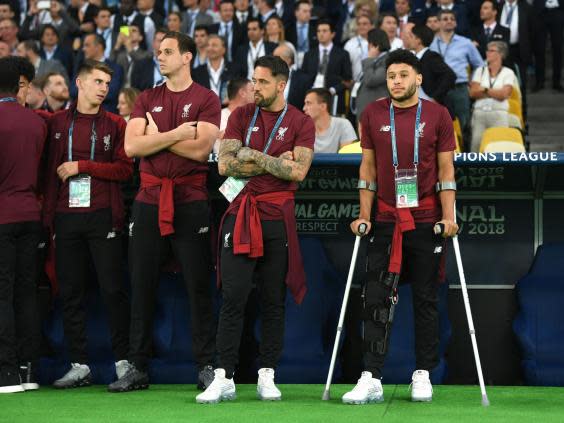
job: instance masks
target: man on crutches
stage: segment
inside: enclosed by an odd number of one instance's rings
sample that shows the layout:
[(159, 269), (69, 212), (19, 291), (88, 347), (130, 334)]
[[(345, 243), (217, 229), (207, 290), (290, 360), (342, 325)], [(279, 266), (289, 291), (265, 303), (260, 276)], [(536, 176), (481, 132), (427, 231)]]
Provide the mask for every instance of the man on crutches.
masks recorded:
[[(438, 278), (445, 237), (455, 236), (458, 229), (454, 214), (454, 206), (456, 186), (453, 160), (455, 145), (452, 121), (446, 109), (437, 103), (420, 99), (418, 95), (422, 80), (420, 64), (416, 56), (405, 50), (396, 50), (388, 55), (386, 62), (387, 86), (391, 97), (372, 102), (364, 111), (361, 118), (362, 134), (361, 138), (362, 160), (359, 173), (360, 218), (351, 223), (352, 232), (359, 237), (359, 226), (365, 223), (369, 237), (366, 278), (363, 293), (364, 370), (356, 386), (342, 397), (344, 404), (363, 404), (383, 401), (381, 373), (389, 343), (395, 306), (398, 300), (397, 288), (400, 277), (412, 283), (415, 330), (416, 369), (412, 375), (412, 401), (432, 401), (432, 389), (429, 374), (439, 362), (438, 350), (439, 344)], [(437, 222), (443, 224), (442, 236), (434, 233), (433, 228)], [(374, 224), (371, 229), (372, 211), (375, 194), (377, 203)]]

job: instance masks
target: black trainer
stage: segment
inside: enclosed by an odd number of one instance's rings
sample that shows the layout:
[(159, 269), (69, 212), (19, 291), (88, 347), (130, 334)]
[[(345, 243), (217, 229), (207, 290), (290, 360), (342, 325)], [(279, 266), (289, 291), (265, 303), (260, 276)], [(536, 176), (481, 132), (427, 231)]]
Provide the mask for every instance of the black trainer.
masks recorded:
[(21, 384), (20, 379), (19, 373), (16, 371), (8, 370), (2, 369), (4, 370), (0, 370), (0, 394), (5, 393), (10, 393), (25, 392)]
[(31, 362), (27, 362), (20, 365), (19, 373), (22, 387), (25, 391), (31, 390), (35, 390), (39, 389), (39, 385), (36, 378), (35, 371), (34, 367)]
[(211, 365), (207, 365), (200, 370), (198, 376), (198, 383), (197, 388), (200, 390), (205, 391), (213, 381), (215, 376), (214, 370), (212, 366)]
[(112, 383), (108, 386), (108, 391), (113, 393), (122, 392), (127, 392), (129, 391), (147, 389), (149, 386), (149, 378), (147, 373), (143, 371), (138, 370), (133, 364), (130, 364), (129, 368), (124, 376), (116, 381)]

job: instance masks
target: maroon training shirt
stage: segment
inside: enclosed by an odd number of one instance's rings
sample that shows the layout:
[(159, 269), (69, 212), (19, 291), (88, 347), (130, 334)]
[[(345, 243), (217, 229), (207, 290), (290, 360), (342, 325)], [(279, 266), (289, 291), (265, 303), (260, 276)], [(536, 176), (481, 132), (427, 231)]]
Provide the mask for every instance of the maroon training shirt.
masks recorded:
[[(90, 207), (86, 208), (69, 208), (69, 180), (62, 183), (56, 172), (59, 165), (68, 161), (69, 129), (76, 109), (74, 105), (71, 109), (58, 112), (51, 117), (49, 124), (49, 144), (48, 167), (46, 178), (44, 221), (48, 226), (52, 221), (55, 212), (70, 213), (83, 213), (111, 207), (115, 223), (118, 218), (124, 219), (121, 212), (123, 206), (118, 182), (127, 180), (131, 177), (133, 170), (132, 160), (125, 155), (124, 148), (124, 140), (126, 123), (120, 116), (107, 112), (102, 109), (96, 114), (88, 115), (77, 112), (74, 121), (72, 149), (72, 161), (78, 161), (79, 173), (91, 175), (91, 192)], [(90, 160), (92, 124), (95, 120), (95, 130), (97, 138), (95, 145), (94, 161)]]
[(30, 110), (26, 109), (16, 102), (5, 102), (0, 104), (0, 169), (0, 224), (40, 220), (40, 209), (37, 197), (37, 182), (39, 163), (47, 133), (46, 125), (40, 117)]
[[(137, 99), (133, 110), (130, 119), (139, 118), (146, 119), (146, 113), (149, 112), (153, 118), (160, 132), (167, 132), (174, 129), (184, 123), (193, 121), (207, 122), (219, 127), (221, 111), (221, 106), (218, 96), (212, 91), (194, 82), (187, 89), (181, 92), (174, 92), (168, 89), (165, 84), (143, 91)], [(140, 171), (160, 177), (172, 178), (209, 172), (208, 164), (181, 157), (167, 150), (163, 150), (150, 156), (142, 158), (140, 164)], [(195, 190), (191, 187), (186, 185), (177, 185), (174, 190), (174, 202), (178, 204), (207, 199), (207, 191)], [(155, 205), (159, 203), (160, 187), (140, 189), (136, 197), (137, 201)]]
[[(298, 146), (313, 149), (315, 138), (315, 128), (311, 118), (293, 106), (288, 104), (288, 110), (272, 142), (267, 154), (274, 157), (279, 157), (283, 152), (291, 151)], [(225, 132), (224, 139), (236, 139), (245, 144), (247, 132), (255, 111), (255, 104), (251, 103), (234, 110), (230, 116)], [(260, 110), (250, 138), (250, 148), (263, 152), (270, 134), (281, 112), (271, 112)], [(280, 191), (297, 191), (298, 183), (280, 179), (270, 174), (265, 174), (252, 177), (245, 189), (250, 190), (258, 194), (267, 192)]]
[[(419, 199), (435, 194), (435, 185), (438, 180), (438, 168), (437, 153), (456, 150), (452, 120), (446, 108), (439, 104), (422, 99), (422, 109), (420, 123), (418, 178), (418, 187)], [(385, 98), (370, 103), (366, 108), (361, 119), (362, 130), (361, 145), (363, 149), (371, 149), (375, 152), (377, 172), (378, 190), (378, 198), (390, 205), (395, 206), (395, 188), (389, 112), (390, 98)], [(394, 108), (399, 169), (414, 169), (414, 132), (417, 108), (417, 104), (407, 108)], [(434, 221), (441, 217), (441, 210), (438, 208), (429, 212), (417, 211), (414, 215), (416, 221)]]

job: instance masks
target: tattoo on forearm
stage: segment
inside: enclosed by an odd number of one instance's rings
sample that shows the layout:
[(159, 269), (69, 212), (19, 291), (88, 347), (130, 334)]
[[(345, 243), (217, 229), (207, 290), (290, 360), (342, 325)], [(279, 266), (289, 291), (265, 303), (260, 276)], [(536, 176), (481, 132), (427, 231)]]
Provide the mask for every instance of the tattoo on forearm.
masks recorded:
[(239, 178), (244, 178), (264, 174), (265, 170), (255, 164), (256, 163), (240, 161), (237, 157), (237, 153), (242, 147), (242, 142), (235, 139), (223, 139), (220, 144), (220, 148), (218, 156), (218, 167), (223, 175)]
[(258, 152), (255, 155), (255, 160), (256, 164), (264, 169), (269, 173), (281, 179), (291, 181), (302, 180), (308, 172), (313, 156), (313, 150), (303, 147), (296, 147), (294, 150), (294, 160), (288, 160), (274, 157)]

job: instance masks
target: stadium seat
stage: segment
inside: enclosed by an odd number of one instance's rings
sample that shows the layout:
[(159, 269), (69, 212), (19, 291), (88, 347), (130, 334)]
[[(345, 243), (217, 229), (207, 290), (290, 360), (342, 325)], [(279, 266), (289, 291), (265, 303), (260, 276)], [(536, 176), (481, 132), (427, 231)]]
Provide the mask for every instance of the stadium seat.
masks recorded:
[(484, 131), (480, 147), (480, 152), (525, 152), (525, 148), (522, 134), (518, 129), (512, 128), (497, 127), (493, 128), (489, 128)]
[(458, 136), (458, 140), (463, 140), (462, 131), (462, 130), (459, 119), (457, 118), (455, 118), (453, 122), (454, 130), (455, 134)]
[(517, 282), (516, 287), (518, 301), (520, 310), (513, 323), (513, 329), (522, 350), (522, 368), (526, 385), (559, 386), (564, 386), (564, 327), (561, 323), (564, 319), (564, 250), (564, 243), (543, 244), (537, 251), (534, 261), (528, 274)]
[(515, 100), (511, 99), (508, 99), (509, 107), (508, 114), (517, 116), (520, 121), (522, 129), (525, 126), (524, 123), (521, 104), (519, 101)]
[(517, 115), (510, 113), (508, 113), (508, 119), (509, 127), (511, 128), (515, 128), (521, 130), (523, 129), (521, 120)]
[(341, 154), (357, 154), (362, 153), (361, 143), (359, 142), (353, 142), (353, 143), (346, 145), (339, 149), (338, 153)]
[(460, 139), (458, 134), (455, 131), (455, 139), (456, 147), (455, 152), (459, 153), (462, 152), (461, 143), (461, 139)]

